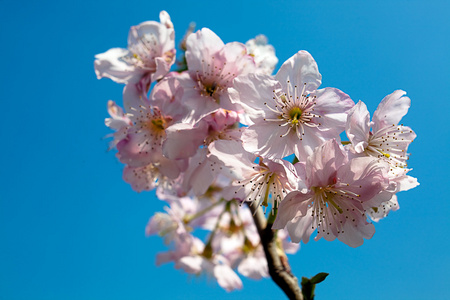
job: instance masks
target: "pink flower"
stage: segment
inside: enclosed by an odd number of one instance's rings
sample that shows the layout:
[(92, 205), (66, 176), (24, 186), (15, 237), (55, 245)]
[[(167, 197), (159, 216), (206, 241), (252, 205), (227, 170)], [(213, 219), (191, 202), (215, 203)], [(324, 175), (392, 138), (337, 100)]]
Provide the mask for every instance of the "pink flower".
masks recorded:
[[(268, 277), (268, 267), (266, 257), (260, 242), (260, 238), (249, 208), (246, 206), (236, 206), (236, 209), (230, 206), (230, 212), (223, 215), (220, 221), (219, 230), (215, 232), (213, 243), (217, 252), (220, 252), (229, 259), (233, 268), (237, 269), (240, 274), (253, 279), (260, 279), (264, 277)], [(230, 204), (236, 204), (235, 201)]]
[(154, 155), (153, 158), (156, 162), (144, 166), (134, 167), (127, 165), (123, 171), (123, 179), (132, 186), (132, 189), (138, 192), (151, 190), (158, 186), (164, 186), (168, 187), (172, 185), (175, 179), (177, 179), (181, 172), (187, 168), (187, 160), (170, 160), (161, 155)]
[(109, 150), (113, 149), (117, 144), (119, 142), (127, 136), (128, 128), (132, 126), (132, 122), (119, 106), (117, 106), (115, 102), (109, 99), (107, 106), (108, 113), (110, 114), (111, 118), (105, 118), (105, 125), (117, 132), (107, 136), (111, 136), (114, 138), (110, 145)]
[(232, 86), (234, 77), (255, 71), (255, 64), (252, 57), (247, 52), (245, 45), (235, 42), (224, 44), (217, 35), (207, 28), (203, 28), (187, 38), (186, 45), (186, 57), (188, 68), (187, 73), (180, 77), (180, 82), (184, 88), (183, 101), (194, 110), (193, 120), (198, 120), (210, 113), (220, 108), (231, 110), (235, 110), (236, 107), (230, 101), (228, 97), (228, 88)]
[(382, 100), (374, 114), (372, 122), (370, 122), (370, 116), (366, 106), (363, 102), (359, 101), (357, 105), (349, 112), (346, 128), (347, 135), (352, 145), (352, 149), (355, 153), (382, 158), (389, 162), (392, 167), (406, 167), (406, 162), (408, 158), (407, 149), (409, 145), (414, 139), (416, 135), (409, 127), (401, 125), (397, 125), (401, 119), (407, 112), (410, 106), (410, 99), (406, 96), (404, 91), (398, 90), (387, 96)]
[[(406, 175), (411, 169), (396, 167), (391, 166), (388, 176), (390, 180), (394, 186), (393, 192), (398, 193), (396, 192), (405, 191), (411, 189), (419, 185), (417, 179), (408, 175)], [(400, 207), (396, 195), (394, 194), (391, 199), (382, 203), (378, 206), (371, 207), (367, 212), (369, 216), (372, 220), (377, 222), (388, 215), (390, 211), (397, 211)]]
[(220, 286), (227, 291), (230, 291), (242, 289), (243, 284), (241, 280), (238, 275), (234, 272), (230, 266), (228, 261), (224, 257), (220, 255), (215, 255), (210, 258), (200, 255), (193, 255), (187, 256), (181, 258), (176, 265), (176, 267), (181, 268), (188, 273), (195, 274), (205, 273), (210, 276), (215, 278)]
[(251, 74), (235, 78), (234, 87), (230, 92), (230, 96), (233, 102), (242, 105), (253, 123), (243, 133), (244, 148), (263, 157), (272, 158), (282, 158), (294, 153), (302, 162), (313, 152), (314, 148), (320, 145), (326, 140), (337, 137), (344, 130), (347, 117), (347, 112), (354, 104), (347, 94), (333, 88), (317, 89), (321, 82), (321, 77), (316, 63), (310, 54), (305, 51), (300, 51), (285, 62), (281, 67), (273, 80), (270, 76), (258, 74)]
[(215, 278), (220, 286), (228, 291), (242, 288), (242, 282), (235, 272), (231, 268), (228, 259), (220, 254), (213, 253), (210, 246), (205, 246), (203, 242), (189, 233), (191, 223), (188, 221), (190, 216), (194, 215), (199, 211), (200, 207), (196, 201), (187, 197), (173, 199), (170, 203), (171, 208), (166, 208), (167, 214), (163, 213), (158, 213), (153, 216), (149, 222), (146, 229), (146, 234), (158, 234), (164, 238), (166, 244), (171, 244), (173, 248), (170, 251), (157, 254), (157, 265), (173, 261), (177, 269), (182, 269), (186, 272), (192, 274), (198, 274), (205, 273), (210, 276)]
[(236, 250), (240, 250), (247, 244), (254, 245), (251, 247), (255, 247), (261, 242), (249, 208), (246, 206), (239, 205), (237, 201), (231, 201), (226, 203), (226, 212), (222, 214), (218, 224), (219, 225), (214, 235), (213, 244), (213, 248), (221, 252), (226, 256)]
[(261, 34), (257, 36), (253, 39), (248, 40), (245, 45), (249, 54), (253, 57), (258, 71), (264, 74), (271, 75), (275, 67), (278, 62), (278, 59), (275, 54), (275, 50), (272, 45), (268, 44), (268, 40), (266, 36)]
[(318, 233), (316, 239), (323, 237), (327, 240), (333, 240), (337, 238), (351, 247), (361, 246), (364, 238), (369, 240), (375, 232), (373, 224), (367, 222), (366, 210), (392, 198), (392, 193), (387, 192), (389, 185), (387, 174), (389, 169), (387, 164), (375, 158), (369, 157), (355, 158), (349, 161), (347, 155), (334, 139), (318, 147), (307, 160), (305, 172), (306, 176), (305, 181), (308, 190), (292, 192), (281, 202), (273, 228), (280, 229), (286, 227), (293, 242), (308, 242), (309, 237), (316, 228)]
[(181, 188), (186, 193), (191, 193), (197, 197), (201, 197), (211, 193), (211, 191), (215, 191), (215, 196), (219, 198), (225, 197), (222, 190), (228, 187), (232, 177), (229, 173), (229, 171), (218, 158), (209, 154), (208, 148), (200, 148), (194, 156), (189, 159), (189, 166), (180, 178), (182, 183)]
[(156, 213), (149, 221), (146, 227), (146, 235), (158, 234), (159, 236), (164, 237), (165, 243), (167, 245), (173, 241), (177, 243), (180, 236), (188, 233), (189, 229), (187, 229), (184, 222), (184, 219), (187, 215), (196, 213), (197, 206), (194, 200), (188, 197), (182, 197), (170, 203), (170, 208), (165, 206), (166, 213)]
[(247, 252), (245, 254), (239, 262), (237, 268), (238, 272), (244, 276), (257, 280), (269, 277), (268, 266), (266, 257), (263, 249), (261, 245), (258, 245), (256, 248), (250, 249), (247, 248)]
[(219, 139), (223, 139), (228, 140), (232, 139), (236, 140), (240, 139), (241, 134), (241, 130), (237, 127), (239, 119), (237, 113), (233, 111), (229, 111), (222, 109), (218, 109), (218, 110), (206, 116), (195, 124), (183, 123), (179, 123), (172, 126), (167, 129), (167, 137), (163, 147), (163, 152), (165, 156), (171, 159), (176, 159), (193, 157), (198, 151), (200, 146), (207, 146), (212, 142)]
[(189, 227), (198, 227), (206, 230), (213, 231), (217, 223), (218, 217), (223, 211), (226, 201), (222, 200), (214, 195), (214, 193), (207, 193), (201, 197), (196, 197), (184, 195), (180, 196), (171, 188), (161, 186), (156, 190), (156, 195), (160, 200), (168, 202), (171, 210), (176, 212), (178, 216), (182, 219), (184, 223), (189, 225)]
[(216, 279), (219, 285), (227, 291), (231, 291), (242, 288), (242, 282), (238, 275), (231, 268), (228, 260), (223, 256), (219, 254), (213, 254), (205, 252), (206, 247), (201, 240), (190, 235), (176, 246), (174, 250), (164, 253), (159, 253), (157, 256), (157, 265), (169, 262), (174, 260), (176, 269), (181, 269), (190, 274), (197, 274), (195, 275), (205, 274)]
[(151, 95), (151, 101), (141, 94), (140, 85), (128, 84), (124, 90), (124, 102), (128, 117), (133, 122), (133, 126), (128, 128), (127, 136), (117, 144), (118, 154), (120, 161), (133, 167), (138, 167), (145, 166), (151, 163), (158, 163), (163, 151), (162, 147), (166, 137), (168, 127), (181, 121), (187, 113), (188, 109), (178, 101), (179, 97), (175, 96), (179, 93), (180, 88), (175, 77), (169, 77), (159, 82), (154, 88)]
[[(410, 143), (415, 139), (416, 135), (409, 127), (401, 125), (397, 125), (409, 109), (411, 100), (406, 96), (404, 91), (398, 90), (383, 99), (374, 114), (372, 122), (370, 122), (370, 116), (366, 106), (363, 102), (359, 101), (349, 112), (346, 128), (346, 132), (351, 144), (349, 147), (354, 157), (367, 156), (380, 158), (390, 164), (390, 169), (388, 175), (392, 183), (396, 185), (395, 192), (408, 190), (419, 185), (416, 178), (406, 175), (411, 170), (407, 168), (408, 155), (407, 150)], [(383, 203), (368, 210), (369, 215), (373, 221), (377, 221), (387, 216), (390, 211), (400, 209), (395, 194), (390, 200)]]
[(167, 12), (163, 11), (160, 14), (160, 23), (153, 21), (144, 22), (136, 26), (131, 27), (128, 37), (128, 49), (118, 48), (113, 48), (104, 53), (96, 55), (94, 65), (96, 74), (98, 78), (107, 77), (118, 83), (137, 83), (144, 77), (149, 77), (152, 82), (161, 78), (169, 72), (171, 65), (175, 62), (174, 35), (173, 25)]
[(395, 211), (399, 209), (400, 207), (398, 203), (397, 196), (393, 195), (391, 199), (382, 203), (377, 207), (372, 207), (367, 210), (368, 215), (373, 221), (377, 222), (382, 219), (386, 217), (389, 213), (391, 211)]
[(241, 134), (241, 130), (242, 129), (238, 128), (239, 122), (239, 117), (236, 111), (220, 109), (202, 119), (208, 124), (208, 135), (205, 139), (205, 144), (208, 145), (212, 142), (216, 140), (240, 140)]
[(297, 178), (294, 167), (287, 161), (278, 159), (270, 160), (260, 158), (259, 163), (254, 163), (256, 157), (244, 150), (240, 141), (228, 140), (230, 141), (220, 140), (210, 145), (210, 149), (211, 155), (222, 161), (224, 165), (228, 167), (236, 179), (223, 195), (229, 199), (234, 198), (244, 201), (249, 201), (256, 205), (262, 205), (267, 207), (270, 202), (275, 208), (288, 192), (293, 190), (297, 185)]
[(281, 239), (282, 248), (286, 254), (293, 254), (297, 253), (300, 248), (300, 244), (291, 242), (289, 238), (288, 240), (289, 235), (288, 231), (285, 229), (281, 229), (277, 231), (277, 237), (280, 241)]

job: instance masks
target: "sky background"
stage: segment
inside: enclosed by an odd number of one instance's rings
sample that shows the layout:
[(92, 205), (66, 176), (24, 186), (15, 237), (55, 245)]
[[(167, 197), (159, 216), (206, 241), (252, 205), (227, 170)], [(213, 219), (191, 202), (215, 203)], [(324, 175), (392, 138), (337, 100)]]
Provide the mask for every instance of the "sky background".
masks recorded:
[(106, 79), (97, 80), (93, 69), (94, 55), (115, 47), (126, 47), (129, 27), (148, 20), (158, 20), (160, 10), (168, 10), (174, 24), (177, 44), (191, 21), (196, 21), (197, 28), (208, 27), (226, 42), (244, 41), (264, 33), (276, 50), (280, 65), (299, 50), (308, 50), (317, 62), (323, 78), (322, 87), (336, 87), (349, 94), (354, 101), (363, 100), (372, 114), (383, 97), (398, 89), (406, 90), (413, 104), (402, 123), (413, 128), (418, 137), (410, 147), (412, 176), (419, 178), (420, 187), (398, 194), (401, 209), (378, 223), (374, 237), (359, 248), (353, 249), (340, 242), (310, 241), (295, 255), (289, 257), (293, 272), (299, 277), (328, 271), (329, 277), (316, 288), (316, 299), (450, 299), (449, 279), (450, 271), (449, 171), (450, 51), (450, 1), (318, 1), (192, 1), (20, 1), (0, 0), (0, 34), (1, 48), (0, 97), (2, 112), (0, 120), (1, 155), (3, 162), (0, 173), (0, 299), (283, 299), (284, 295), (270, 279), (256, 281), (243, 279), (243, 290), (227, 294), (212, 279), (187, 275), (170, 264), (155, 267), (155, 254), (166, 249), (158, 237), (144, 237), (145, 225), (154, 212), (162, 211), (164, 204), (151, 192), (137, 194), (121, 179), (122, 167), (112, 152), (107, 152), (108, 141), (102, 138), (110, 132), (104, 125), (107, 99), (121, 102), (123, 86)]

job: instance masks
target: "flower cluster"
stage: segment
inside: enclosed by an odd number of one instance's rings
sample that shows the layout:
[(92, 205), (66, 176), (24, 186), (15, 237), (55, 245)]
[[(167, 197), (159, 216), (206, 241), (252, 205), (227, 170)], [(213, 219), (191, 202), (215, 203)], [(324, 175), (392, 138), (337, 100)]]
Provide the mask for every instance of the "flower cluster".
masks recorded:
[[(244, 44), (237, 42), (225, 43), (213, 32), (206, 28), (187, 34), (182, 42), (186, 67), (173, 72), (176, 54), (173, 25), (166, 11), (160, 12), (160, 22), (150, 21), (131, 27), (128, 38), (128, 49), (114, 48), (96, 56), (95, 69), (98, 78), (106, 77), (125, 85), (123, 95), (123, 109), (112, 101), (108, 102), (109, 117), (104, 122), (114, 131), (110, 148), (117, 148), (117, 158), (124, 164), (123, 178), (137, 192), (156, 189), (158, 198), (167, 202), (166, 213), (156, 213), (148, 222), (146, 233), (160, 235), (171, 250), (157, 256), (157, 263), (174, 262), (176, 267), (192, 274), (205, 273), (215, 278), (220, 286), (227, 290), (239, 289), (243, 285), (236, 271), (244, 276), (257, 279), (268, 276), (267, 261), (249, 207), (262, 206), (276, 216), (272, 229), (280, 229), (277, 237), (280, 253), (295, 253), (299, 246), (288, 241), (307, 243), (313, 232), (317, 232), (315, 239), (339, 240), (354, 248), (372, 237), (375, 230), (371, 220), (378, 221), (399, 208), (396, 193), (418, 186), (417, 180), (407, 174), (407, 148), (416, 136), (410, 127), (398, 124), (409, 108), (410, 100), (402, 90), (395, 91), (381, 101), (371, 120), (365, 104), (360, 101), (356, 104), (348, 95), (336, 88), (320, 88), (322, 76), (312, 55), (305, 51), (299, 51), (281, 65), (276, 75), (271, 75), (278, 61), (274, 49), (262, 34)], [(203, 241), (197, 237), (199, 230), (210, 232)], [(345, 130), (349, 141), (340, 141), (340, 135)]]

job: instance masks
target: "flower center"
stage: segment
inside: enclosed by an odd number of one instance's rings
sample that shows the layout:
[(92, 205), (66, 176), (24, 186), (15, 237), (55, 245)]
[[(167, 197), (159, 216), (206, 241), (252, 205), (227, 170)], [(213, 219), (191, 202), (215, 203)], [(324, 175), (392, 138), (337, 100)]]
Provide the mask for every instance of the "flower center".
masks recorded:
[(197, 81), (198, 86), (201, 95), (213, 98), (218, 104), (221, 92), (226, 91), (229, 86), (231, 86), (232, 81), (237, 75), (229, 71), (231, 67), (228, 67), (226, 62), (220, 59), (216, 59), (213, 55), (210, 59), (201, 61), (202, 69), (198, 70), (191, 74), (196, 82)]
[[(160, 49), (160, 43), (157, 37), (153, 34), (145, 34), (138, 37), (136, 43), (129, 45), (129, 49), (132, 54), (122, 57), (122, 61), (123, 60), (128, 63), (136, 66), (140, 68), (152, 71), (156, 70), (156, 65), (155, 58), (161, 56)], [(164, 54), (169, 54), (170, 57), (166, 57), (166, 61), (169, 59), (173, 59), (173, 54), (167, 53)], [(137, 35), (137, 31), (135, 34)]]
[(278, 207), (279, 203), (284, 197), (286, 193), (280, 180), (280, 177), (277, 173), (270, 171), (268, 167), (260, 160), (259, 166), (254, 166), (255, 173), (243, 180), (237, 181), (237, 183), (247, 190), (246, 194), (243, 200), (253, 202), (255, 206), (262, 206), (266, 207), (270, 204), (272, 204), (272, 209)]
[(160, 131), (164, 131), (166, 122), (162, 117), (157, 119), (152, 119), (150, 122), (149, 126), (151, 126), (153, 130), (157, 132)]
[(139, 110), (135, 109), (135, 116), (134, 114), (135, 121), (135, 125), (137, 129), (136, 134), (141, 133), (143, 134), (147, 141), (147, 145), (151, 140), (157, 140), (161, 141), (161, 138), (165, 137), (165, 130), (172, 121), (172, 117), (163, 115), (159, 108), (141, 105), (140, 104)]
[(155, 114), (149, 119), (145, 125), (146, 125), (146, 127), (150, 133), (152, 135), (156, 138), (161, 138), (165, 136), (165, 130), (170, 122), (173, 120), (170, 116), (165, 117), (167, 116), (162, 115), (159, 111), (155, 111)]
[(204, 89), (207, 95), (211, 96), (212, 98), (213, 96), (215, 91), (217, 90), (218, 86), (216, 82), (213, 82), (213, 83), (209, 85), (205, 85)]
[(324, 187), (312, 187), (311, 189), (314, 193), (311, 212), (314, 219), (312, 226), (312, 229), (317, 228), (321, 233), (332, 234), (344, 233), (344, 225), (347, 221), (356, 224), (357, 220), (365, 217), (365, 211), (361, 204), (360, 194), (353, 192), (347, 183), (340, 183), (335, 179), (332, 184), (330, 184)]
[(292, 107), (288, 113), (289, 116), (291, 120), (291, 123), (294, 124), (298, 123), (301, 117), (302, 113), (303, 112), (301, 108), (297, 107)]
[(265, 121), (274, 122), (283, 122), (278, 126), (286, 126), (286, 133), (282, 134), (280, 137), (286, 136), (292, 132), (297, 135), (298, 139), (302, 140), (305, 133), (305, 128), (309, 127), (313, 128), (318, 127), (322, 124), (313, 119), (322, 117), (314, 112), (315, 100), (316, 96), (310, 95), (306, 93), (306, 83), (303, 85), (302, 90), (299, 90), (297, 85), (291, 85), (290, 81), (287, 81), (288, 87), (286, 92), (279, 90), (273, 90), (273, 104), (264, 103), (270, 110), (278, 115), (276, 119), (264, 119)]
[(412, 141), (414, 134), (409, 128), (401, 125), (394, 125), (390, 126), (387, 126), (374, 133), (370, 132), (369, 135), (368, 145), (364, 151), (367, 155), (382, 158), (387, 161), (391, 166), (404, 168), (407, 167), (408, 156), (407, 151), (408, 146)]
[(313, 187), (312, 190), (320, 197), (317, 197), (321, 203), (319, 204), (328, 207), (332, 206), (335, 209), (342, 215), (343, 211), (341, 207), (333, 200), (335, 194), (329, 189), (333, 188), (331, 186), (323, 188), (324, 187)]

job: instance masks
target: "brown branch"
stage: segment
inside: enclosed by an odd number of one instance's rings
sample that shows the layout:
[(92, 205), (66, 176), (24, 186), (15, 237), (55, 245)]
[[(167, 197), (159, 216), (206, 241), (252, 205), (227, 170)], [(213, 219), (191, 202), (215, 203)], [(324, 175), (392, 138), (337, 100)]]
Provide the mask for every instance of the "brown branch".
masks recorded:
[(253, 214), (253, 218), (261, 239), (262, 246), (263, 246), (267, 261), (270, 275), (272, 279), (283, 291), (287, 295), (289, 299), (303, 300), (303, 296), (296, 277), (291, 272), (284, 255), (280, 255), (279, 251), (277, 247), (275, 231), (271, 229), (271, 223), (267, 227), (267, 222), (263, 213), (261, 207), (255, 207), (252, 203), (249, 206)]

